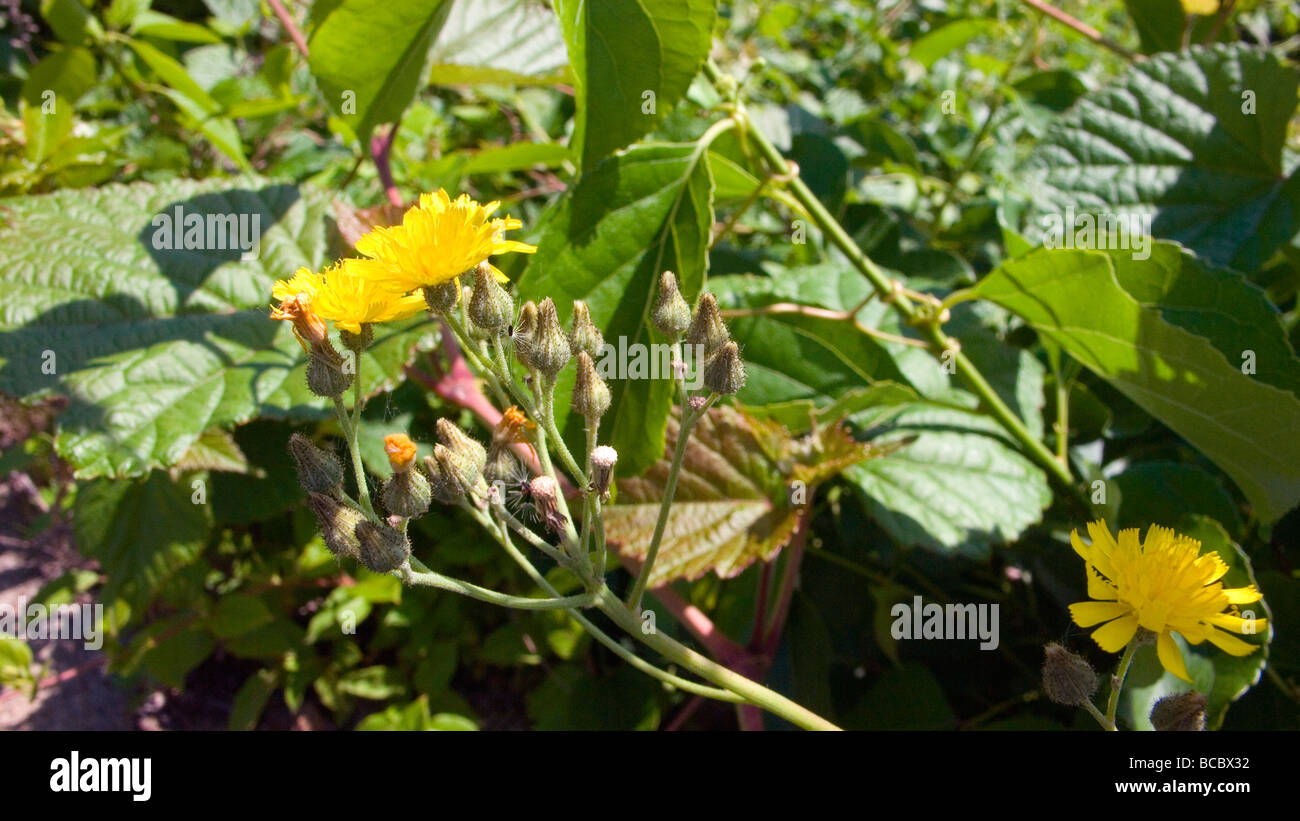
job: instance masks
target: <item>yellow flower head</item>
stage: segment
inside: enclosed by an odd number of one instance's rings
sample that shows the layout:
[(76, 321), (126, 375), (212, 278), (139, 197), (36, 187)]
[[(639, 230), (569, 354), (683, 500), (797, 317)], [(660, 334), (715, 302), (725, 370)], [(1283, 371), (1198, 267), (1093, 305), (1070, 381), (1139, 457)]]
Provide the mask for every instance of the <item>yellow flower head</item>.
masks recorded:
[(1245, 656), (1257, 648), (1225, 631), (1247, 635), (1266, 626), (1267, 619), (1242, 619), (1235, 606), (1259, 602), (1263, 596), (1253, 587), (1225, 588), (1221, 581), (1229, 568), (1215, 551), (1201, 555), (1201, 542), (1153, 524), (1140, 544), (1138, 529), (1121, 530), (1115, 540), (1103, 520), (1087, 525), (1093, 543), (1084, 545), (1076, 530), (1070, 534), (1073, 548), (1086, 562), (1088, 594), (1094, 600), (1069, 606), (1075, 624), (1085, 628), (1101, 624), (1091, 635), (1106, 652), (1119, 652), (1134, 638), (1139, 626), (1157, 635), (1157, 654), (1165, 670), (1184, 680), (1191, 681), (1180, 651), (1171, 634), (1177, 632), (1193, 646), (1206, 640), (1234, 656)]
[(305, 295), (309, 299), (314, 296), (322, 283), (321, 276), (304, 267), (298, 269), (290, 279), (277, 281), (273, 286), (272, 294), (274, 299), (281, 302), (291, 297)]
[[(435, 193), (421, 195), (419, 204), (406, 212), (400, 225), (375, 228), (357, 241), (356, 248), (366, 259), (356, 261), (356, 271), (388, 290), (403, 294), (456, 279), (493, 255), (510, 252), (533, 253), (536, 247), (502, 237), (505, 231), (521, 228), (520, 220), (509, 218), (489, 219), (501, 203), (493, 201), (483, 206), (465, 194), (452, 201), (443, 189)], [(493, 266), (493, 271), (501, 281), (507, 279)]]
[(341, 329), (360, 335), (362, 325), (405, 319), (427, 309), (423, 296), (398, 294), (380, 287), (377, 283), (360, 275), (355, 267), (359, 260), (345, 259), (336, 266), (323, 271), (312, 301), (313, 308), (320, 317), (331, 320)]

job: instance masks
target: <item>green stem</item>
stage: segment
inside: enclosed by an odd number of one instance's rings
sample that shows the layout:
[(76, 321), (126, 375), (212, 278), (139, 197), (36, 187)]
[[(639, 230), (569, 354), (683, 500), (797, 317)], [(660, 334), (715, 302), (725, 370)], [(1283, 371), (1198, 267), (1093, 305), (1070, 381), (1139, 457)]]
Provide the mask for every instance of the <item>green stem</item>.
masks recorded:
[(1116, 729), (1115, 724), (1120, 694), (1129, 669), (1140, 643), (1139, 636), (1135, 635), (1127, 646), (1111, 681), (1111, 688), (1105, 716), (1111, 725), (1110, 729)]
[(348, 445), (350, 457), (353, 464), (355, 479), (358, 491), (358, 498), (363, 512), (373, 521), (380, 519), (375, 512), (371, 502), (364, 466), (361, 460), (357, 433), (351, 424), (347, 410), (340, 397), (334, 397), (334, 403), (340, 426)]
[(601, 588), (597, 593), (596, 606), (626, 632), (670, 661), (688, 669), (706, 679), (744, 697), (749, 703), (762, 708), (802, 728), (812, 730), (839, 730), (837, 726), (785, 697), (695, 652), (656, 630), (645, 630), (639, 617), (606, 588)]
[(653, 535), (643, 563), (634, 585), (627, 599), (628, 607), (634, 612), (639, 612), (639, 605), (648, 583), (665, 530), (686, 448), (690, 433), (696, 421), (705, 411), (716, 395), (698, 412), (692, 411), (688, 405), (681, 406), (681, 418), (674, 452), (665, 484), (664, 493)]
[[(895, 293), (890, 279), (857, 245), (851, 237), (797, 174), (792, 174), (790, 166), (780, 152), (747, 117), (742, 119), (742, 131), (753, 143), (778, 175), (789, 180), (790, 190), (819, 228), (906, 322), (915, 325), (926, 319), (925, 314), (904, 295)], [(980, 398), (989, 411), (1042, 467), (1067, 487), (1073, 488), (1073, 481), (1068, 470), (1026, 427), (996, 393), (986, 379), (964, 354), (956, 351), (953, 356), (957, 372)], [(922, 329), (935, 347), (936, 356), (952, 347), (946, 334), (934, 324), (922, 324)], [(705, 60), (704, 73), (716, 85), (723, 75), (712, 60)]]
[[(722, 701), (735, 703), (744, 702), (744, 697), (728, 690), (715, 688), (693, 682), (656, 667), (633, 653), (612, 637), (599, 628), (576, 609), (571, 609), (566, 612), (597, 640), (634, 668), (669, 685), (693, 694)], [(554, 596), (558, 595), (557, 591), (514, 545), (506, 530), (477, 509), (470, 507), (469, 512), (502, 546), (515, 561), (539, 587)]]
[(1102, 714), (1098, 708), (1090, 701), (1085, 701), (1083, 706), (1106, 731), (1117, 731), (1117, 728), (1113, 720)]
[(567, 609), (590, 606), (596, 597), (590, 593), (558, 598), (539, 599), (509, 595), (475, 585), (465, 581), (444, 576), (432, 571), (416, 571), (408, 565), (396, 572), (406, 584), (428, 586), (461, 594), (484, 602), (514, 609), (539, 610)]

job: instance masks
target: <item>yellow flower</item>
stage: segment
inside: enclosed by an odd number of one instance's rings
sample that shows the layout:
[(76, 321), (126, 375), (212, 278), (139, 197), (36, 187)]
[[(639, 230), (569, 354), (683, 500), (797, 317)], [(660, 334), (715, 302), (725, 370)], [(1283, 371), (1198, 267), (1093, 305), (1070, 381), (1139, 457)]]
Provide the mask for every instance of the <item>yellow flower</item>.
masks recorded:
[[(443, 189), (435, 193), (421, 195), (419, 204), (406, 212), (400, 225), (375, 228), (357, 241), (356, 248), (366, 259), (356, 261), (356, 271), (386, 289), (403, 294), (428, 286), (435, 286), (456, 279), (493, 255), (510, 252), (533, 253), (536, 247), (504, 238), (504, 232), (522, 227), (520, 220), (509, 218), (488, 219), (501, 204), (495, 201), (483, 206), (465, 194), (452, 201)], [(506, 277), (493, 266), (497, 279), (504, 281)]]
[(298, 269), (290, 279), (277, 281), (273, 286), (273, 298), (282, 302), (292, 296), (299, 296), (305, 294), (309, 299), (314, 296), (321, 285), (321, 276), (304, 267)]
[(1219, 0), (1182, 0), (1182, 5), (1185, 13), (1206, 16), (1214, 14), (1219, 10)]
[(335, 267), (325, 270), (311, 300), (315, 312), (322, 318), (332, 320), (338, 328), (360, 335), (362, 325), (404, 319), (426, 310), (424, 298), (420, 294), (402, 295), (382, 288), (377, 283), (362, 276), (356, 271), (356, 264), (361, 260), (345, 259)]
[(1069, 609), (1075, 622), (1083, 628), (1103, 624), (1091, 635), (1106, 652), (1118, 652), (1133, 640), (1139, 626), (1157, 635), (1157, 653), (1162, 666), (1177, 677), (1191, 682), (1182, 655), (1171, 634), (1177, 632), (1193, 646), (1206, 640), (1234, 656), (1246, 656), (1257, 648), (1225, 632), (1248, 634), (1266, 626), (1267, 619), (1242, 619), (1236, 606), (1261, 601), (1262, 595), (1253, 587), (1225, 588), (1221, 581), (1229, 568), (1215, 551), (1200, 555), (1201, 542), (1153, 524), (1141, 544), (1137, 528), (1120, 531), (1116, 542), (1103, 519), (1087, 526), (1093, 543), (1085, 545), (1074, 530), (1071, 534), (1072, 547), (1086, 562), (1088, 594), (1094, 601), (1072, 604)]

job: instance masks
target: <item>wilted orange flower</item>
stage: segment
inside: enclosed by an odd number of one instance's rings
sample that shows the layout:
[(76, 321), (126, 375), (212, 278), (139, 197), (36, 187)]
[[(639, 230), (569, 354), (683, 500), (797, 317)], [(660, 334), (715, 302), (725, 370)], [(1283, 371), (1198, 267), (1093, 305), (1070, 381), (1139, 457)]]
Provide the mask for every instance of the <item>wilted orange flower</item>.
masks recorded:
[(384, 447), (391, 467), (396, 474), (409, 470), (416, 456), (417, 446), (405, 433), (394, 433), (384, 436)]

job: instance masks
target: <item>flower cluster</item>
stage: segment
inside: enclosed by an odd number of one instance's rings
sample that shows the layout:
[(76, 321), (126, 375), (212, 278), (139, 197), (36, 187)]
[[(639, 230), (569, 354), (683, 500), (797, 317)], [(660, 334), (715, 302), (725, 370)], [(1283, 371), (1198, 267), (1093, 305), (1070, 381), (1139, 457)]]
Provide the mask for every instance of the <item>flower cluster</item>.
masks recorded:
[(432, 306), (429, 291), (449, 284), (457, 297), (459, 278), (483, 264), (500, 280), (505, 277), (487, 261), (493, 254), (536, 251), (533, 246), (502, 238), (505, 231), (522, 227), (518, 220), (507, 218), (490, 219), (500, 203), (479, 204), (464, 194), (453, 201), (444, 191), (423, 195), (417, 205), (406, 212), (400, 225), (376, 228), (358, 240), (356, 247), (363, 257), (343, 259), (317, 273), (305, 268), (274, 284), (271, 295), (279, 304), (272, 307), (271, 319), (291, 321), (297, 340), (312, 356), (308, 382), (319, 395), (338, 396), (350, 382), (342, 359), (329, 343), (324, 321), (333, 321), (347, 347), (357, 352), (369, 342), (372, 324), (409, 318)]

